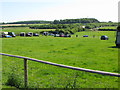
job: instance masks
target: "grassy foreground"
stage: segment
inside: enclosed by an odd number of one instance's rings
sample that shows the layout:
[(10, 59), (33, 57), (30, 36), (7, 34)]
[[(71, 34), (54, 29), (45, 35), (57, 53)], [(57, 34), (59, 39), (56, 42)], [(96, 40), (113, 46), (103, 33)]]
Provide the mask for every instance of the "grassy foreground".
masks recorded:
[[(79, 37), (75, 37), (75, 35), (70, 38), (53, 37), (49, 36), (31, 37), (25, 37), (7, 38), (3, 38), (2, 41), (2, 52), (11, 54), (20, 55), (24, 56), (52, 62), (62, 64), (78, 67), (97, 70), (101, 70), (111, 72), (120, 73), (118, 70), (118, 50), (115, 46), (115, 32), (113, 31), (102, 31), (96, 32), (98, 31), (94, 32), (83, 32), (75, 33), (80, 36)], [(118, 79), (117, 77), (107, 76), (100, 75), (81, 71), (76, 71), (62, 68), (48, 65), (35, 62), (31, 61), (28, 61), (28, 65), (29, 83), (28, 87), (31, 88), (118, 88)], [(2, 65), (3, 63), (3, 79), (2, 81), (3, 85), (12, 86), (19, 88), (25, 87), (24, 86), (24, 74), (23, 61), (24, 60), (15, 58), (3, 56)], [(107, 35), (109, 38), (109, 40), (100, 40), (100, 35)], [(89, 37), (84, 38), (83, 35), (89, 35)], [(95, 35), (94, 39), (93, 35)], [(13, 82), (12, 84), (10, 83)]]

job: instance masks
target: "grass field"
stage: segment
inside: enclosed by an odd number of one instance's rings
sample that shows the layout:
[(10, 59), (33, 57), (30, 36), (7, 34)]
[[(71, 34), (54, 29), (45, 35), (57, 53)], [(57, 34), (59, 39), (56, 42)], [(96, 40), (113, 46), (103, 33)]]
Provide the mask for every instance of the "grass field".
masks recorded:
[[(55, 37), (50, 36), (28, 37), (3, 38), (2, 41), (2, 52), (12, 54), (25, 56), (42, 60), (54, 62), (55, 63), (68, 65), (78, 67), (90, 69), (106, 71), (109, 72), (120, 73), (118, 70), (118, 48), (115, 48), (115, 32), (113, 31), (96, 31), (92, 32), (79, 32), (72, 36), (71, 38)], [(118, 77), (100, 75), (81, 71), (76, 71), (58, 67), (48, 65), (31, 61), (28, 61), (28, 77), (29, 83), (28, 87), (31, 88), (118, 88)], [(24, 60), (15, 58), (3, 56), (2, 65), (3, 63), (2, 78), (2, 82), (3, 86), (9, 86), (20, 87), (20, 88), (24, 87), (24, 74), (23, 61)], [(100, 40), (100, 35), (107, 35), (109, 38), (109, 40)], [(89, 35), (89, 37), (81, 37), (84, 35)], [(76, 34), (80, 36), (79, 37), (75, 37)], [(10, 82), (14, 82), (11, 86)], [(93, 35), (95, 35), (94, 39)]]
[(6, 32), (15, 32), (15, 34), (20, 34), (20, 32), (26, 32), (27, 34), (27, 32), (40, 33), (42, 31), (52, 31), (56, 29), (29, 29), (29, 27), (15, 27), (13, 28), (5, 28), (1, 31)]
[(49, 25), (47, 24), (4, 24), (0, 25), (1, 26), (19, 26), (30, 25), (34, 25), (32, 26), (37, 25)]
[(99, 28), (101, 29), (117, 29), (117, 27), (115, 26), (108, 26), (104, 27)]

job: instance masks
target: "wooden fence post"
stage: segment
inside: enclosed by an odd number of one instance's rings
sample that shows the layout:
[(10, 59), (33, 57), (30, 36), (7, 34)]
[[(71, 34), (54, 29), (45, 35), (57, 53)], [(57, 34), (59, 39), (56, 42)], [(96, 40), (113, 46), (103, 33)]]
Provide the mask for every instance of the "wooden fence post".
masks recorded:
[(24, 80), (25, 88), (27, 88), (28, 84), (28, 77), (27, 64), (27, 59), (24, 59)]

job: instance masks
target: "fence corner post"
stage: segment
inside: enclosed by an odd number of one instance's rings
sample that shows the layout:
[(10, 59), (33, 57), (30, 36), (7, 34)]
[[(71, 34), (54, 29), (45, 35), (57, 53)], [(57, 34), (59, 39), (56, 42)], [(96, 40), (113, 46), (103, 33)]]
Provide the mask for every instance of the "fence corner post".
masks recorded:
[(27, 64), (27, 60), (28, 59), (24, 58), (24, 80), (25, 88), (29, 87), (28, 86), (28, 77)]

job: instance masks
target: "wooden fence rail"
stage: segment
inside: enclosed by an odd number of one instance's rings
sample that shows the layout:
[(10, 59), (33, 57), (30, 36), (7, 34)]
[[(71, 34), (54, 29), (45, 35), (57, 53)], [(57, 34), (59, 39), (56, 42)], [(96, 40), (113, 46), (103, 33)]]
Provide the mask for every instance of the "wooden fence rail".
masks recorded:
[(47, 64), (60, 67), (71, 69), (75, 70), (88, 72), (100, 74), (105, 75), (113, 76), (120, 77), (120, 74), (116, 73), (106, 72), (105, 71), (93, 70), (89, 69), (81, 68), (70, 66), (65, 65), (61, 64), (54, 63), (46, 61), (35, 59), (27, 57), (20, 56), (8, 54), (2, 53), (0, 53), (0, 55), (2, 55), (12, 57), (20, 58), (24, 59), (24, 77), (25, 87), (29, 86), (28, 85), (28, 76), (27, 72), (28, 74), (27, 67), (27, 60), (29, 60), (39, 62), (46, 64)]

